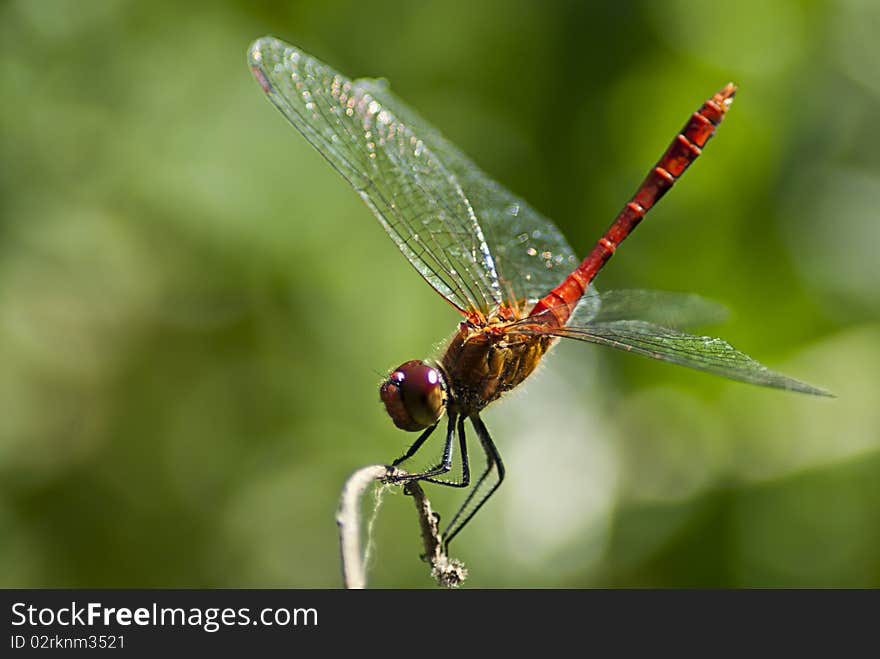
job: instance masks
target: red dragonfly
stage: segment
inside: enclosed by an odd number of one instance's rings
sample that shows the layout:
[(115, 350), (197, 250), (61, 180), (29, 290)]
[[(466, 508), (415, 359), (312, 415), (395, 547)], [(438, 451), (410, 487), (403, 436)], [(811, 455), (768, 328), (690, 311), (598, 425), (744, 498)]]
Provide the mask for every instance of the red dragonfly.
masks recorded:
[[(721, 339), (687, 334), (682, 329), (714, 319), (718, 307), (691, 295), (639, 290), (598, 293), (591, 282), (627, 236), (700, 154), (731, 105), (736, 88), (730, 83), (695, 111), (588, 256), (580, 262), (554, 224), (487, 176), (441, 134), (391, 93), (385, 82), (367, 79), (351, 80), (310, 55), (272, 37), (257, 40), (249, 50), (250, 68), (266, 95), (302, 135), (316, 148), (358, 193), (411, 264), (463, 317), (440, 360), (411, 360), (399, 366), (381, 385), (380, 396), (394, 424), (405, 431), (422, 431), (408, 451), (390, 464), (393, 468), (412, 457), (447, 416), (445, 442), (440, 463), (427, 471), (393, 479), (397, 481), (416, 479), (461, 488), (471, 484), (464, 420), (470, 419), (488, 464), (443, 534), (448, 545), (500, 485), (505, 473), (501, 457), (480, 416), (481, 410), (526, 379), (557, 338), (569, 338), (610, 347), (760, 385), (817, 395), (827, 392), (766, 368)], [(456, 436), (461, 456), (461, 478), (456, 481), (445, 477), (452, 469)]]

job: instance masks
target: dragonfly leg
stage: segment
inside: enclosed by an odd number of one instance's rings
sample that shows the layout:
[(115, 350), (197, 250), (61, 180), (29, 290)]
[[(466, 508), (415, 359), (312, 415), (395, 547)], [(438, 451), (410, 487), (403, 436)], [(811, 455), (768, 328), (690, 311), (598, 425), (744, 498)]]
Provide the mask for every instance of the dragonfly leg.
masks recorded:
[(468, 487), (470, 483), (470, 471), (465, 432), (464, 425), (465, 417), (461, 416), (458, 420), (458, 432), (462, 466), (461, 470), (462, 472), (460, 481), (455, 481), (431, 477), (424, 478), (425, 481), (451, 487), (464, 488)]
[[(474, 516), (498, 488), (504, 479), (505, 469), (499, 453), (486, 428), (479, 416), (475, 415), (470, 418), (486, 456), (487, 466), (474, 487), (443, 532), (445, 540), (445, 549), (448, 555), (448, 549), (452, 540)], [(478, 499), (476, 504), (472, 509), (467, 511), (493, 468), (497, 471), (497, 479), (488, 491)]]
[(392, 467), (396, 467), (400, 464), (413, 456), (430, 436), (437, 427), (438, 423), (426, 429), (402, 456), (394, 460), (391, 464)]
[[(453, 450), (457, 416), (450, 413), (448, 423), (445, 444), (441, 462), (428, 470), (420, 473), (410, 473), (399, 476), (389, 476), (385, 481), (395, 483), (400, 483), (428, 479), (449, 472), (452, 467)], [(389, 473), (400, 463), (414, 455), (438, 424), (435, 424), (421, 435), (405, 454), (393, 462), (389, 467)], [(438, 482), (442, 484), (450, 484), (443, 481)]]

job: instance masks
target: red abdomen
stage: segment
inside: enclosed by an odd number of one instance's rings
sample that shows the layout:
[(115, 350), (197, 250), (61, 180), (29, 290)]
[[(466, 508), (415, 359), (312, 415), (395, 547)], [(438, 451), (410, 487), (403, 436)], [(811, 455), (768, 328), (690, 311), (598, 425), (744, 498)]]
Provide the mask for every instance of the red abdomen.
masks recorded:
[(610, 258), (618, 246), (635, 228), (654, 204), (669, 190), (692, 162), (697, 158), (723, 118), (736, 93), (736, 87), (730, 82), (693, 114), (630, 200), (584, 260), (563, 282), (537, 303), (530, 313), (530, 317), (541, 316), (543, 321), (564, 326), (576, 304), (596, 275)]

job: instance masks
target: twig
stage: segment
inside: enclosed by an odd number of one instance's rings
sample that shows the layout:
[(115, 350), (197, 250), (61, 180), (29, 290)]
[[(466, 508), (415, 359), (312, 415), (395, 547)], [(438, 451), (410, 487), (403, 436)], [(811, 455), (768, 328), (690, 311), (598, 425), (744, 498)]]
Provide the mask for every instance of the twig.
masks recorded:
[[(336, 519), (340, 530), (340, 544), (344, 586), (348, 589), (364, 589), (367, 582), (361, 543), (360, 501), (363, 494), (374, 481), (391, 481), (408, 475), (406, 471), (381, 465), (372, 465), (358, 470), (347, 480), (343, 488)], [(423, 544), (425, 552), (423, 559), (431, 563), (431, 573), (438, 584), (450, 588), (458, 587), (467, 576), (467, 571), (462, 562), (446, 557), (438, 524), (438, 516), (433, 512), (429, 501), (417, 481), (408, 481), (404, 487), (404, 492), (412, 496), (418, 513)]]
[(456, 588), (461, 585), (466, 578), (468, 573), (463, 563), (457, 559), (450, 559), (445, 552), (439, 528), (439, 516), (433, 512), (431, 505), (417, 481), (410, 481), (404, 487), (404, 492), (412, 496), (418, 512), (425, 554), (423, 558), (429, 562), (432, 567), (431, 574), (438, 584), (450, 588)]

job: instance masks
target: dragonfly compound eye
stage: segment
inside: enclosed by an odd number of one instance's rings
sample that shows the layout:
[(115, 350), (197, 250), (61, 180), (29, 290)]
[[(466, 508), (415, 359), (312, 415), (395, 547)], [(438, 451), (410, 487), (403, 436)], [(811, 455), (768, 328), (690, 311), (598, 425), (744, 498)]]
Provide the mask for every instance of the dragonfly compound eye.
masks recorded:
[(446, 402), (446, 388), (442, 375), (439, 370), (419, 360), (413, 360), (405, 363), (393, 371), (380, 388), (380, 397), (391, 419), (398, 428), (408, 431), (422, 430), (436, 423), (444, 413)]

